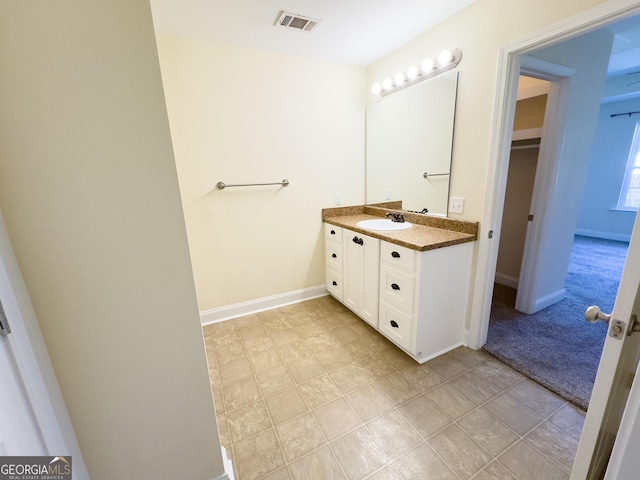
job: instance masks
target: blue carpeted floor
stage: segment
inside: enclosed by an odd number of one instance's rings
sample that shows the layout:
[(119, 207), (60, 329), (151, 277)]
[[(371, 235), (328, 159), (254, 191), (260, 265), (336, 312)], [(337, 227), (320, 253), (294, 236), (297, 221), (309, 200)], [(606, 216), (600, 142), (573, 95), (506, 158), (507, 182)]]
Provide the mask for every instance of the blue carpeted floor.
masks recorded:
[(608, 313), (612, 310), (629, 243), (576, 236), (574, 242), (566, 284), (567, 295), (565, 299), (535, 314), (529, 315), (516, 311), (514, 307), (516, 290), (500, 285), (495, 286), (488, 337), (484, 349), (501, 361), (583, 409), (587, 409), (607, 329), (605, 323), (589, 324), (584, 319), (584, 311), (590, 305), (598, 305), (602, 311)]

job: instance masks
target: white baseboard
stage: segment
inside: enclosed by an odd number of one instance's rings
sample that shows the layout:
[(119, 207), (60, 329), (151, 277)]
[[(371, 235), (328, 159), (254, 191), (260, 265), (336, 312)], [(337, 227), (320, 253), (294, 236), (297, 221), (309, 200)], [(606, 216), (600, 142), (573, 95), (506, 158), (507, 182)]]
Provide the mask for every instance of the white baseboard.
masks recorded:
[(229, 458), (226, 451), (226, 447), (221, 447), (223, 461), (225, 473), (219, 476), (213, 478), (210, 480), (233, 480), (235, 479), (232, 462)]
[(231, 477), (226, 473), (224, 474), (211, 479), (212, 480), (234, 480), (234, 478), (232, 475)]
[(631, 234), (614, 233), (583, 229), (577, 229), (574, 234), (578, 235), (602, 239), (619, 241), (626, 242), (630, 242)]
[(559, 290), (539, 299), (534, 302), (533, 312), (524, 312), (527, 313), (535, 313), (562, 300), (566, 297), (566, 291), (563, 287), (563, 289)]
[(495, 277), (495, 283), (509, 287), (517, 289), (518, 287), (519, 278), (503, 274), (496, 272)]
[(227, 306), (208, 310), (200, 312), (201, 325), (206, 325), (263, 311), (328, 295), (325, 285), (316, 286), (293, 291)]

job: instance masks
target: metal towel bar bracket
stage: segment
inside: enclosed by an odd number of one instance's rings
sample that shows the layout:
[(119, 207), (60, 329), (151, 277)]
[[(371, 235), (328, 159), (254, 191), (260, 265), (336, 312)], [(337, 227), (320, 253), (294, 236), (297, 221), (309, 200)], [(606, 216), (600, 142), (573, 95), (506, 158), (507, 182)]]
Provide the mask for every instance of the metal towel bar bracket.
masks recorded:
[(222, 190), (229, 187), (235, 187), (258, 186), (281, 185), (285, 187), (289, 185), (289, 179), (285, 179), (280, 182), (266, 183), (239, 184), (228, 185), (223, 182), (218, 182), (216, 185), (218, 189)]

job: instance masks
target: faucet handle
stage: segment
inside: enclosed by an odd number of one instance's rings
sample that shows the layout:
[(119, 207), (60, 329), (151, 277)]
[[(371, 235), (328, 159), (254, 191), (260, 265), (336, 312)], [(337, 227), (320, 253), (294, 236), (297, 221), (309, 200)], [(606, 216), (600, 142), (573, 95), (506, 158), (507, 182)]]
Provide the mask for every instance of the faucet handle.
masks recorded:
[(386, 217), (391, 218), (392, 222), (402, 223), (406, 222), (403, 214), (392, 212), (386, 213)]

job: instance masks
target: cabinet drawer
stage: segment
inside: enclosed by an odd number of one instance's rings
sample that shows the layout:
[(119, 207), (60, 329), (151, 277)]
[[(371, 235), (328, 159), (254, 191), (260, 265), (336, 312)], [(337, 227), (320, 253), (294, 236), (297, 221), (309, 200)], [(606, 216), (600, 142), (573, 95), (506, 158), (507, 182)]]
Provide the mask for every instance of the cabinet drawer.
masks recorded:
[(411, 249), (387, 242), (381, 242), (381, 262), (410, 271), (415, 271), (416, 259), (416, 251)]
[(380, 303), (380, 313), (379, 328), (382, 333), (401, 347), (412, 353), (412, 344), (413, 316), (403, 313), (382, 301)]
[(326, 266), (331, 269), (338, 273), (343, 273), (343, 255), (342, 246), (338, 244), (331, 242), (327, 242), (325, 249), (326, 254), (325, 255)]
[(336, 272), (328, 268), (325, 270), (326, 280), (326, 287), (330, 294), (342, 302), (344, 295), (343, 278), (342, 274)]
[(380, 268), (380, 299), (408, 314), (412, 314), (414, 307), (415, 283), (415, 276), (411, 274), (386, 265), (382, 264)]
[(342, 238), (343, 234), (342, 233), (343, 229), (340, 227), (326, 223), (324, 225), (325, 236), (325, 240), (342, 244)]

